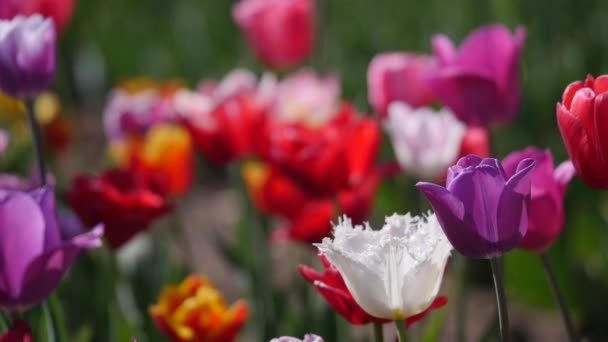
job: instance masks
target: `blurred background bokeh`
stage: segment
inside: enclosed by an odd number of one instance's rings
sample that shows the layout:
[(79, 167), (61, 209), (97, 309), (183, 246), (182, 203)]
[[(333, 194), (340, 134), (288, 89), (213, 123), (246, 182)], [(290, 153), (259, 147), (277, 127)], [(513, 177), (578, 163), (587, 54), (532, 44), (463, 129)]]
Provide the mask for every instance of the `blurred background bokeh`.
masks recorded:
[[(336, 72), (341, 80), (343, 97), (352, 101), (360, 111), (370, 113), (367, 95), (366, 73), (369, 62), (376, 53), (399, 50), (430, 53), (430, 39), (436, 33), (444, 32), (457, 42), (481, 24), (500, 22), (513, 29), (519, 25), (527, 26), (528, 34), (523, 55), (523, 102), (521, 112), (513, 124), (494, 131), (492, 145), (497, 158), (530, 145), (551, 149), (558, 163), (568, 158), (556, 122), (555, 106), (568, 82), (608, 72), (608, 2), (601, 0), (553, 1), (503, 0), (413, 1), (409, 0), (343, 1), (317, 0), (320, 36), (308, 65), (322, 72)], [(248, 68), (261, 75), (264, 68), (255, 58), (232, 20), (231, 11), (234, 1), (220, 0), (106, 0), (102, 1), (78, 1), (74, 18), (59, 42), (57, 75), (53, 86), (75, 127), (75, 154), (62, 157), (55, 168), (67, 174), (57, 176), (60, 185), (78, 170), (98, 171), (104, 163), (104, 133), (101, 128), (102, 112), (109, 90), (122, 80), (143, 76), (161, 80), (180, 79), (192, 87), (205, 78), (218, 79), (236, 67)], [(607, 338), (608, 292), (608, 197), (606, 193), (589, 189), (578, 178), (571, 183), (566, 196), (566, 225), (563, 235), (549, 252), (577, 323), (588, 340), (601, 341)], [(243, 295), (243, 278), (238, 272), (226, 271), (231, 268), (230, 257), (223, 244), (238, 244), (237, 239), (224, 229), (237, 223), (238, 196), (226, 189), (228, 174), (199, 162), (196, 188), (180, 201), (179, 220), (185, 222), (189, 253), (175, 247), (170, 253), (186, 254), (187, 266), (207, 275), (226, 294), (228, 303)], [(538, 259), (525, 252), (515, 251), (506, 256), (506, 282), (515, 328), (521, 331), (521, 340), (529, 341), (563, 336), (557, 308)], [(67, 320), (75, 333), (73, 341), (109, 341), (107, 330), (116, 322), (94, 320), (105, 315), (90, 312), (90, 308), (126, 312), (94, 302), (107, 289), (106, 270), (92, 269), (83, 258), (72, 272), (74, 279), (64, 286), (60, 296), (66, 300)], [(166, 257), (153, 244), (132, 277), (139, 280), (135, 306), (144, 309), (154, 301), (164, 283), (181, 279), (183, 268), (171, 269)], [(494, 310), (489, 271), (484, 263), (473, 263), (468, 273), (475, 283), (469, 305), (470, 330), (479, 334)], [(311, 252), (303, 247), (280, 246), (274, 252), (282, 265), (273, 271), (280, 283), (304, 283), (295, 272), (298, 262), (313, 260)], [(374, 218), (382, 217), (396, 211), (408, 211), (409, 193), (395, 191), (385, 183), (377, 195)], [(162, 340), (147, 315), (126, 310), (128, 317), (146, 335), (140, 341)], [(280, 326), (280, 333), (297, 335), (318, 329), (321, 317)], [(355, 328), (354, 336), (368, 336), (367, 328)], [(454, 328), (449, 326), (445, 340), (449, 341)], [(245, 332), (241, 340), (256, 340)], [(158, 225), (173, 225), (169, 218)]]

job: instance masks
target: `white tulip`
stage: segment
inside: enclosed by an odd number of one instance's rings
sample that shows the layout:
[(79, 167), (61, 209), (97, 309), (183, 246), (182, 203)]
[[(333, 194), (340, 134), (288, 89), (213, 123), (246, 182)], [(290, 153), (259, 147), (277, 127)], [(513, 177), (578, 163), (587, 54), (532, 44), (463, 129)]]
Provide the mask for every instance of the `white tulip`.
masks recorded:
[(385, 121), (385, 127), (391, 139), (398, 162), (405, 171), (423, 179), (437, 179), (456, 161), (466, 129), (465, 125), (456, 119), (452, 113), (446, 108), (437, 112), (428, 107), (413, 109), (404, 103), (394, 102), (389, 105), (388, 115)]
[(353, 226), (351, 220), (344, 216), (334, 228), (334, 239), (326, 238), (316, 246), (340, 272), (349, 290), (358, 304), (370, 315), (381, 318), (399, 320), (415, 315), (427, 309), (434, 300), (439, 290), (446, 263), (452, 248), (433, 213), (423, 216), (412, 217), (409, 213), (405, 215), (395, 214), (386, 218), (384, 226), (379, 230), (372, 230), (368, 224)]

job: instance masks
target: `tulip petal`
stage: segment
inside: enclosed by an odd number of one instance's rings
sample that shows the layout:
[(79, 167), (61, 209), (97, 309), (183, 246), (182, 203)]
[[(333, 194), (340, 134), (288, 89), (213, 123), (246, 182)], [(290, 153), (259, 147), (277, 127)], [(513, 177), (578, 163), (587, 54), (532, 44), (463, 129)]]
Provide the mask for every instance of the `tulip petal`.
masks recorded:
[(44, 218), (46, 227), (45, 230), (45, 245), (44, 249), (47, 250), (55, 247), (61, 243), (61, 231), (59, 227), (56, 214), (55, 195), (51, 187), (49, 185), (42, 188), (31, 192), (31, 196), (40, 204)]
[(406, 324), (408, 328), (415, 323), (421, 320), (431, 311), (442, 307), (446, 305), (448, 301), (447, 297), (443, 296), (438, 296), (433, 302), (426, 310), (416, 315), (407, 318), (406, 320)]
[(45, 221), (39, 206), (33, 198), (23, 193), (13, 193), (9, 194), (3, 193), (0, 205), (0, 270), (0, 292), (5, 292), (14, 299), (21, 295), (25, 282), (24, 275), (29, 264), (39, 255), (43, 252), (45, 232)]
[[(608, 93), (603, 93), (595, 98), (593, 113), (594, 113), (593, 121), (593, 129), (587, 133), (597, 137), (597, 141), (598, 147), (597, 146), (599, 160), (602, 161), (602, 165), (608, 165), (608, 137), (606, 133), (608, 130)], [(604, 76), (603, 80), (608, 84), (608, 76)], [(573, 113), (577, 113), (572, 110)], [(601, 170), (605, 172), (605, 169)]]
[(516, 174), (507, 181), (503, 191), (500, 195), (500, 200), (497, 213), (497, 243), (494, 247), (497, 254), (501, 254), (518, 246), (521, 241), (526, 234), (528, 228), (528, 224), (530, 201), (530, 190), (535, 162), (533, 159), (525, 159), (519, 163)]
[(606, 188), (608, 185), (603, 179), (602, 171), (597, 168), (601, 165), (593, 143), (582, 123), (578, 118), (563, 105), (558, 103), (557, 106), (557, 120), (564, 143), (577, 173), (585, 183), (594, 188)]
[(581, 81), (577, 81), (570, 83), (566, 88), (562, 96), (562, 103), (566, 108), (570, 108), (575, 94), (581, 89), (584, 87), (584, 83)]
[[(495, 81), (487, 76), (475, 73), (468, 72), (456, 67), (446, 67), (435, 75), (431, 76), (428, 80), (429, 86), (440, 100), (452, 110), (457, 118), (471, 126), (480, 126), (485, 127), (493, 123), (494, 118), (503, 112), (504, 108), (504, 96), (502, 96)], [(500, 121), (508, 121), (503, 118)]]
[(432, 39), (432, 45), (433, 51), (439, 65), (445, 65), (449, 63), (454, 57), (456, 53), (454, 46), (450, 38), (442, 34), (437, 34)]
[(559, 187), (560, 193), (563, 197), (568, 184), (572, 178), (576, 173), (573, 163), (569, 160), (563, 162), (555, 169), (554, 174), (554, 178)]

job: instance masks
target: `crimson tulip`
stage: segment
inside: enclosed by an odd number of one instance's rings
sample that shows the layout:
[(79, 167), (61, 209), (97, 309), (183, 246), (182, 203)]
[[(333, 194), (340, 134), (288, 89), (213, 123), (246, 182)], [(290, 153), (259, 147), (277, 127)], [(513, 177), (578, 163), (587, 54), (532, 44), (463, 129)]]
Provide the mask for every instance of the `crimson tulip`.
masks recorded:
[(106, 170), (100, 177), (84, 175), (78, 175), (73, 179), (72, 188), (66, 195), (66, 200), (87, 227), (91, 227), (99, 223), (104, 223), (105, 229), (105, 235), (111, 247), (115, 249), (120, 247), (138, 233), (147, 229), (154, 220), (170, 211), (170, 207), (158, 185), (152, 183), (149, 179), (143, 178), (127, 170), (118, 169)]
[(588, 186), (598, 189), (608, 189), (608, 175), (605, 171), (608, 167), (608, 136), (604, 133), (608, 127), (608, 81), (608, 75), (602, 75), (596, 78), (589, 75), (585, 81), (576, 81), (568, 85), (563, 94), (562, 102), (557, 104), (557, 120), (564, 143), (578, 175)]

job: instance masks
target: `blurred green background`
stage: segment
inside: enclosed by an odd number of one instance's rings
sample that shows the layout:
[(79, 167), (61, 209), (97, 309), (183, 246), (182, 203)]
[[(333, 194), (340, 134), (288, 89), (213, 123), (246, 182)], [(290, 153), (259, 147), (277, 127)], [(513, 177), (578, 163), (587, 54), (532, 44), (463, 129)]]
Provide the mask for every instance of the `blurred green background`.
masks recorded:
[[(511, 151), (531, 145), (551, 148), (558, 163), (567, 158), (556, 123), (555, 108), (567, 83), (586, 77), (587, 72), (596, 75), (608, 70), (608, 0), (552, 1), (509, 0), (424, 0), (356, 0), (346, 1), (318, 0), (320, 38), (309, 65), (321, 71), (336, 71), (341, 77), (344, 97), (353, 101), (359, 109), (368, 111), (366, 81), (367, 64), (375, 54), (386, 51), (405, 50), (430, 53), (430, 40), (434, 33), (444, 32), (457, 42), (481, 24), (499, 22), (513, 28), (521, 24), (529, 28), (523, 59), (523, 101), (521, 113), (512, 125), (493, 132), (495, 156), (501, 158)], [(261, 72), (264, 68), (255, 59), (232, 20), (231, 9), (234, 1), (216, 0), (118, 0), (88, 1), (80, 0), (71, 26), (60, 41), (60, 63), (55, 86), (67, 107), (86, 108), (86, 113), (99, 121), (107, 92), (120, 80), (144, 75), (160, 79), (180, 78), (192, 85), (204, 78), (219, 78), (235, 67), (245, 67)], [(608, 198), (605, 193), (588, 189), (579, 179), (574, 179), (566, 196), (567, 222), (563, 236), (550, 252), (578, 323), (589, 339), (600, 341), (608, 335), (605, 319), (608, 313)], [(507, 259), (507, 281), (510, 297), (529, 310), (555, 310), (555, 305), (537, 258), (530, 254), (515, 251)], [(388, 194), (384, 191), (378, 195), (397, 199), (401, 194)], [(376, 213), (384, 215), (387, 209), (377, 205)], [(389, 202), (380, 198), (378, 204)]]

